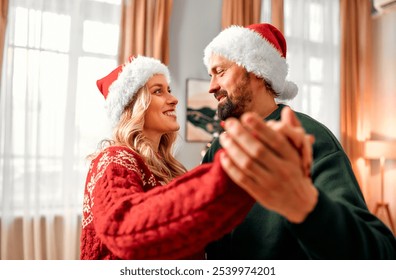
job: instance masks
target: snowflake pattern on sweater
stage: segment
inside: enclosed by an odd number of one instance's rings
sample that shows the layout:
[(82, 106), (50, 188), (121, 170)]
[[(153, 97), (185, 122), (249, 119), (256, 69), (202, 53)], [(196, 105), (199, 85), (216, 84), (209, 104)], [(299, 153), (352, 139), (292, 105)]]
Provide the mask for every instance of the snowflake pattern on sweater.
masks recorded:
[(218, 157), (213, 163), (202, 165), (186, 173), (168, 184), (162, 185), (152, 173), (141, 157), (135, 152), (125, 147), (112, 146), (107, 148), (96, 157), (90, 164), (85, 187), (80, 252), (80, 259), (186, 259), (197, 258), (197, 254), (202, 257), (205, 246), (210, 242), (221, 237), (241, 222), (253, 204), (253, 199), (231, 181), (222, 169)]
[(118, 164), (122, 166), (131, 172), (135, 172), (141, 176), (144, 185), (148, 185), (154, 187), (158, 184), (153, 174), (150, 174), (147, 183), (145, 180), (145, 173), (141, 169), (139, 170), (137, 162), (134, 155), (130, 152), (126, 150), (118, 150), (113, 156), (108, 152), (104, 152), (97, 163), (97, 167), (94, 171), (93, 165), (94, 162), (91, 163), (89, 169), (89, 173), (91, 173), (89, 183), (88, 181), (86, 187), (87, 191), (84, 196), (83, 205), (83, 212), (82, 227), (85, 228), (88, 224), (92, 222), (93, 217), (91, 209), (92, 209), (94, 203), (94, 199), (92, 193), (97, 183), (98, 179), (102, 177), (107, 167), (111, 164)]

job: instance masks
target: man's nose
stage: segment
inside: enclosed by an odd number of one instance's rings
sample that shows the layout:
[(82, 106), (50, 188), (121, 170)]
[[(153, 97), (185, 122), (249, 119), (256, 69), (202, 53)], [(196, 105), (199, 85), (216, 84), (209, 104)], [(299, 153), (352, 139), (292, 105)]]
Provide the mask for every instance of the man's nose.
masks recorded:
[(215, 77), (212, 77), (210, 83), (208, 92), (210, 93), (214, 93), (218, 91), (220, 88), (219, 83), (218, 85), (217, 81)]

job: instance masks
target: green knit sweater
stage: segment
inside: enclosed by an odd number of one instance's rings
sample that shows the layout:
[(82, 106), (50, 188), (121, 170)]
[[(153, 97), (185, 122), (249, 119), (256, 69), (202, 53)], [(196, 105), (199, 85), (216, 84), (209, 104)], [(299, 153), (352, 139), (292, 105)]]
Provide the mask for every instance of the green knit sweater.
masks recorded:
[[(320, 193), (317, 205), (304, 222), (300, 224), (291, 223), (277, 213), (268, 210), (256, 203), (248, 214), (243, 222), (223, 238), (208, 245), (207, 250), (207, 259), (396, 259), (396, 241), (391, 231), (377, 218), (369, 212), (347, 156), (336, 138), (326, 127), (305, 114), (296, 112), (306, 132), (315, 136), (315, 142), (313, 146), (314, 163), (311, 171), (313, 183)], [(215, 139), (202, 162), (209, 162), (213, 160), (215, 152), (220, 148), (219, 140)], [(279, 108), (272, 113), (267, 119), (279, 120), (281, 110), (286, 106), (279, 104)]]

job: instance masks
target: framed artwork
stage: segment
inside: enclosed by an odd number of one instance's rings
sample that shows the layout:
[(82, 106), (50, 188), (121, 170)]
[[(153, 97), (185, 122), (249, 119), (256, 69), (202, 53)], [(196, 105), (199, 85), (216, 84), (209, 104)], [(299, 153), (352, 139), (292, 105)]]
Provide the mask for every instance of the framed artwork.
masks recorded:
[(201, 79), (187, 79), (187, 84), (186, 89), (187, 93), (186, 100), (186, 106), (187, 110), (186, 115), (186, 142), (210, 142), (214, 137), (218, 136), (221, 130), (220, 123), (217, 116), (217, 101), (212, 94), (208, 92), (210, 81)]

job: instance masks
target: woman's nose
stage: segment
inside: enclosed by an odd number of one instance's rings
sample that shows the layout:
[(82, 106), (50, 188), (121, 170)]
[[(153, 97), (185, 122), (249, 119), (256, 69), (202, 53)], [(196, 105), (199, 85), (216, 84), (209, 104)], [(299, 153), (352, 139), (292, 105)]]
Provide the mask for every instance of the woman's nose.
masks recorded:
[(171, 104), (177, 105), (178, 104), (178, 100), (174, 95), (170, 95), (170, 99), (169, 97), (168, 102)]

